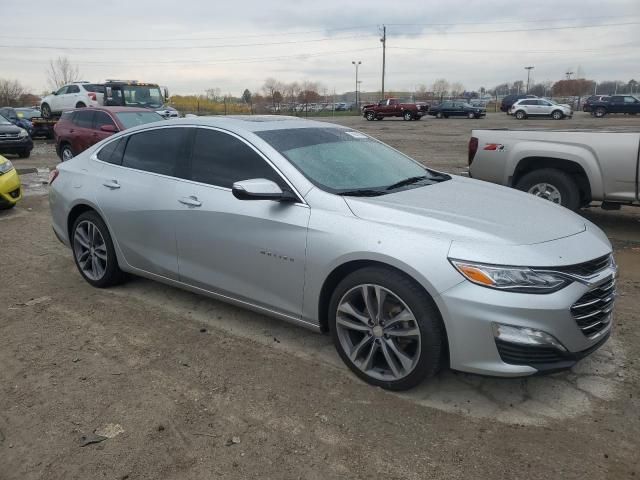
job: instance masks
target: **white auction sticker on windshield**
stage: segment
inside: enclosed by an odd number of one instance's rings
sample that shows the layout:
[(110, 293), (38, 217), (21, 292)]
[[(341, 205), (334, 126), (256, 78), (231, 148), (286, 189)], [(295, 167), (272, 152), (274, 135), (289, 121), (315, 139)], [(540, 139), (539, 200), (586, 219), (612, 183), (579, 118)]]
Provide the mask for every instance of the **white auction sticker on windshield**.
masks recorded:
[(353, 131), (346, 131), (345, 133), (349, 135), (354, 138), (363, 139), (369, 138), (364, 134), (359, 132)]

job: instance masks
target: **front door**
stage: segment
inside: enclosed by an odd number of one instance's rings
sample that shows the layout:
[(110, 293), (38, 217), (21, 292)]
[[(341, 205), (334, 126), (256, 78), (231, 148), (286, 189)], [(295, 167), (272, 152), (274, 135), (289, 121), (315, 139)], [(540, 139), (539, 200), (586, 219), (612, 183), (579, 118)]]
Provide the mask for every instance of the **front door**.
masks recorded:
[(237, 137), (215, 129), (197, 128), (193, 146), (191, 167), (187, 179), (178, 183), (175, 196), (182, 207), (175, 224), (180, 277), (183, 282), (197, 287), (294, 317), (301, 315), (304, 280), (307, 228), (310, 211), (304, 203), (281, 202), (266, 200), (237, 200), (231, 192), (232, 182), (254, 178), (266, 178), (274, 181), (284, 188), (291, 189), (280, 175), (255, 149)]

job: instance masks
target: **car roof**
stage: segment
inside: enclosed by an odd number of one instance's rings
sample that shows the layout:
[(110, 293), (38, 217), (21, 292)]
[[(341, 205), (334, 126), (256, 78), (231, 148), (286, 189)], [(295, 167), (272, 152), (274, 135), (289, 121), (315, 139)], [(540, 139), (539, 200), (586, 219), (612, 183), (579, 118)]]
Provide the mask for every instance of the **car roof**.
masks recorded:
[[(209, 126), (225, 129), (235, 133), (244, 133), (249, 132), (253, 133), (261, 131), (306, 128), (333, 128), (350, 130), (348, 128), (341, 125), (299, 118), (298, 117), (278, 115), (238, 115), (236, 116), (214, 116), (192, 117), (165, 120), (161, 125), (180, 125)], [(139, 126), (141, 129), (145, 127), (148, 128), (149, 124)]]
[(137, 107), (111, 106), (95, 106), (93, 107), (86, 107), (74, 109), (65, 110), (65, 114), (67, 112), (79, 111), (83, 110), (94, 111), (103, 111), (112, 113), (129, 112), (155, 112), (155, 110), (145, 108)]

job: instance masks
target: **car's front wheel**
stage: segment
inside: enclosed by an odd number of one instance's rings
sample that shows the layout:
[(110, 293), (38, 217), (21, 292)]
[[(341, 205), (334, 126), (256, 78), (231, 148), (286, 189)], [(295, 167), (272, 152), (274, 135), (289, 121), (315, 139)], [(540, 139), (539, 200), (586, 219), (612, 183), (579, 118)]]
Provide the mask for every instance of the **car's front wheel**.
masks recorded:
[(441, 317), (429, 295), (414, 281), (396, 270), (382, 267), (367, 267), (350, 274), (341, 281), (333, 293), (329, 307), (329, 324), (334, 344), (341, 358), (356, 375), (368, 383), (392, 390), (404, 390), (414, 387), (426, 378), (435, 374), (440, 368), (444, 346), (444, 335)]
[(112, 240), (108, 230), (104, 222), (96, 212), (88, 211), (83, 213), (76, 219), (72, 228), (72, 235), (71, 242), (76, 265), (83, 278), (94, 287), (103, 288), (120, 283), (124, 279), (124, 274), (119, 268)]
[(598, 118), (601, 118), (605, 116), (607, 112), (605, 108), (601, 107), (597, 107), (594, 112), (594, 116)]
[(51, 118), (52, 114), (50, 106), (46, 103), (43, 103), (41, 107), (41, 114), (43, 118), (47, 119)]
[(468, 112), (467, 114), (467, 118), (469, 119), (473, 119), (477, 117), (476, 116), (473, 112)]
[(69, 144), (65, 144), (61, 147), (60, 152), (60, 157), (63, 162), (66, 161), (71, 160), (74, 156), (73, 150), (72, 150), (70, 145)]
[(558, 110), (554, 110), (551, 115), (554, 120), (559, 120), (565, 117), (562, 111)]
[(369, 121), (373, 121), (376, 117), (374, 112), (368, 112), (365, 114), (365, 118)]
[(442, 112), (437, 112), (436, 114), (436, 118), (441, 119), (443, 118), (443, 116)]
[(30, 157), (30, 150), (23, 150), (19, 152), (18, 153), (19, 158), (26, 158)]

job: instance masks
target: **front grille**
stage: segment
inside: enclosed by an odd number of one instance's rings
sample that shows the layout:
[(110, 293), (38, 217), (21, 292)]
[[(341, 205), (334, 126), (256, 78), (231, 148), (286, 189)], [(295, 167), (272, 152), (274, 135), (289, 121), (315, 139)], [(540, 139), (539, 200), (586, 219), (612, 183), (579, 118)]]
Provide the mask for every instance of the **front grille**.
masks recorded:
[(14, 199), (18, 198), (20, 195), (20, 188), (14, 190), (10, 192), (9, 191), (9, 195)]
[(568, 266), (543, 268), (555, 271), (583, 277), (589, 277), (598, 273), (608, 267), (611, 263), (611, 254), (609, 254), (590, 261), (578, 264)]
[(19, 133), (0, 133), (0, 139), (17, 139), (20, 137)]
[(571, 312), (577, 324), (583, 333), (589, 337), (596, 334), (608, 326), (611, 320), (611, 313), (614, 307), (615, 293), (615, 277), (610, 277), (607, 281), (586, 293), (576, 302), (571, 306)]

